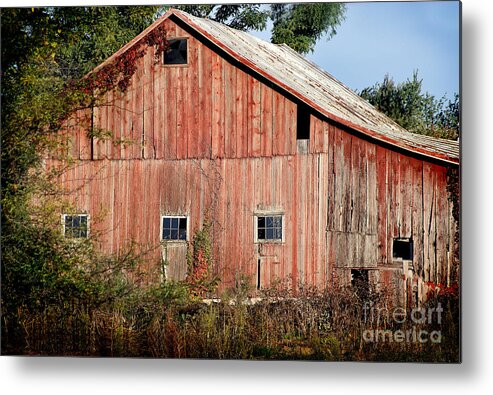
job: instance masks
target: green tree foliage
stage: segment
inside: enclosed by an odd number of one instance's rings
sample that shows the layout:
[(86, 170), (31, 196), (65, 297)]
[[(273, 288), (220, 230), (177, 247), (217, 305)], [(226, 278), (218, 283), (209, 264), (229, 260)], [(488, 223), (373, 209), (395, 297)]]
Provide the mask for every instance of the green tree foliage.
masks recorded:
[(422, 80), (418, 76), (418, 72), (414, 72), (412, 78), (397, 85), (390, 76), (386, 75), (382, 83), (378, 83), (359, 92), (360, 96), (367, 100), (379, 110), (384, 113), (410, 132), (448, 139), (457, 139), (459, 135), (459, 97), (456, 93), (451, 101), (443, 97), (439, 99), (430, 94), (422, 92)]
[(17, 306), (26, 304), (33, 308), (72, 297), (87, 301), (104, 299), (98, 292), (119, 289), (114, 296), (122, 293), (119, 287), (124, 285), (116, 276), (111, 279), (103, 275), (108, 271), (117, 272), (136, 263), (136, 254), (128, 254), (123, 261), (96, 256), (88, 243), (73, 244), (62, 237), (58, 226), (61, 201), (54, 186), (50, 181), (50, 174), (42, 171), (41, 160), (46, 151), (57, 144), (54, 137), (66, 115), (84, 102), (79, 91), (67, 89), (72, 80), (78, 79), (136, 35), (154, 19), (158, 7), (86, 7), (62, 8), (13, 8), (1, 10), (2, 26), (2, 120), (1, 140), (2, 232), (1, 236), (2, 254), (2, 303), (3, 313), (14, 311)]
[(303, 54), (312, 51), (317, 41), (325, 34), (329, 39), (336, 34), (336, 27), (340, 25), (344, 19), (345, 9), (345, 5), (339, 3), (285, 4), (279, 3), (271, 5), (271, 17), (273, 21), (273, 27), (271, 41), (276, 44), (285, 43), (298, 52)]
[(270, 17), (273, 24), (271, 41), (277, 44), (284, 43), (303, 55), (313, 50), (316, 43), (324, 34), (329, 38), (336, 34), (336, 28), (344, 21), (345, 8), (344, 4), (336, 3), (300, 3), (298, 4), (273, 4), (269, 6), (256, 4), (216, 5), (183, 5), (178, 8), (193, 15), (204, 18), (208, 18), (240, 30), (265, 30)]
[(233, 28), (244, 31), (251, 30), (263, 30), (266, 28), (269, 15), (268, 8), (259, 4), (235, 4), (213, 5), (207, 5), (182, 5), (177, 7), (177, 8), (198, 17), (207, 18), (225, 24)]

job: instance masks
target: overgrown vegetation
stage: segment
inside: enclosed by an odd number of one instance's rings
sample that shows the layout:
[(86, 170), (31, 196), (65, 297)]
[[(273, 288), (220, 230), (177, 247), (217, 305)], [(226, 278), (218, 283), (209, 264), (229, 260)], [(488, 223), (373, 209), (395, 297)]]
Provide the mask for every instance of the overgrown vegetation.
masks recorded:
[[(410, 361), (457, 362), (459, 358), (459, 334), (456, 295), (437, 295), (425, 308), (441, 306), (444, 310), (439, 323), (435, 317), (431, 324), (411, 322), (409, 315), (405, 323), (397, 323), (392, 317), (393, 312), (384, 295), (376, 295), (363, 302), (352, 289), (323, 292), (306, 289), (294, 296), (288, 290), (272, 289), (267, 292), (270, 296), (252, 305), (237, 292), (234, 299), (208, 304), (187, 302), (183, 299), (177, 299), (172, 303), (153, 305), (144, 302), (155, 297), (141, 298), (139, 303), (93, 309), (85, 305), (73, 305), (68, 309), (53, 305), (35, 312), (21, 307), (16, 313), (17, 327), (12, 331), (10, 322), (6, 322), (4, 352), (14, 354), (45, 355), (121, 356), (140, 357), (239, 359), (287, 360), (285, 359), (352, 361)], [(409, 333), (409, 341), (395, 341), (398, 332)], [(430, 340), (428, 335), (434, 331), (439, 334), (439, 342)], [(419, 342), (420, 331), (426, 331), (425, 341)]]
[[(78, 7), (74, 8), (44, 8), (2, 9), (2, 128), (1, 177), (2, 231), (1, 235), (2, 257), (2, 341), (21, 329), (18, 313), (37, 314), (48, 311), (81, 311), (117, 303), (139, 292), (158, 292), (159, 290), (136, 289), (139, 282), (138, 267), (146, 252), (132, 244), (117, 257), (104, 256), (94, 249), (93, 240), (75, 241), (62, 237), (59, 224), (61, 208), (65, 205), (61, 192), (51, 180), (59, 175), (56, 171), (46, 173), (41, 163), (45, 154), (58, 147), (58, 141), (54, 138), (68, 115), (75, 109), (97, 105), (97, 98), (106, 91), (114, 88), (130, 77), (135, 70), (132, 66), (141, 54), (142, 47), (137, 46), (140, 52), (125, 58), (125, 68), (112, 63), (109, 69), (103, 69), (106, 79), (99, 73), (95, 79), (81, 77), (141, 31), (154, 17), (157, 7), (95, 7)], [(143, 44), (155, 45), (162, 50), (162, 41)]]
[(212, 226), (210, 222), (206, 222), (201, 229), (196, 232), (193, 239), (187, 254), (187, 266), (188, 266), (186, 282), (189, 288), (190, 296), (195, 299), (200, 299), (212, 295), (219, 283), (219, 279), (213, 272), (215, 265), (212, 252), (211, 235), (211, 230)]

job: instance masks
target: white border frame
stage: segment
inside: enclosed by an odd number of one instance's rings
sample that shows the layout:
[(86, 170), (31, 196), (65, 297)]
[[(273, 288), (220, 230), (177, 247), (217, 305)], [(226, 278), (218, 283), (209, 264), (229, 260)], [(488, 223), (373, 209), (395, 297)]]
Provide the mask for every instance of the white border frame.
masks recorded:
[[(190, 216), (186, 214), (181, 215), (179, 214), (161, 214), (160, 219), (160, 230), (159, 237), (160, 243), (176, 243), (180, 244), (189, 242), (190, 234)], [(162, 238), (163, 234), (163, 219), (165, 218), (178, 218), (180, 219), (184, 218), (187, 220), (186, 229), (186, 239), (184, 240), (166, 240)]]
[[(61, 214), (62, 231), (63, 237), (73, 240), (82, 239), (86, 239), (90, 238), (90, 224), (91, 218), (89, 214), (87, 213), (75, 213), (73, 214), (69, 213), (68, 213)], [(83, 216), (87, 217), (87, 236), (85, 237), (77, 237), (79, 238), (73, 237), (67, 237), (66, 234), (65, 230), (66, 216)]]
[[(254, 244), (285, 244), (285, 213), (282, 211), (257, 211), (253, 213), (254, 229)], [(267, 216), (281, 216), (282, 220), (282, 228), (281, 226), (282, 238), (280, 239), (276, 239), (258, 240), (258, 217), (265, 217)]]

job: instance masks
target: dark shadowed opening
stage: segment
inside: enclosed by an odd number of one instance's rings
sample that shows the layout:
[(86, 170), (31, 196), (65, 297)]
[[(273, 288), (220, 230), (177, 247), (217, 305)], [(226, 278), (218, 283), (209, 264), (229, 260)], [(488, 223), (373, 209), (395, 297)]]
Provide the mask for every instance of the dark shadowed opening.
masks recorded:
[(413, 244), (412, 239), (394, 239), (393, 242), (393, 258), (407, 260), (412, 260), (413, 258)]
[(164, 55), (164, 64), (187, 64), (187, 39), (184, 38), (180, 39), (172, 39), (168, 41), (169, 47)]
[(310, 112), (309, 107), (302, 103), (297, 104), (297, 140), (309, 140), (310, 136)]
[(368, 270), (362, 269), (351, 269), (351, 284), (360, 299), (366, 299), (369, 294), (369, 283)]

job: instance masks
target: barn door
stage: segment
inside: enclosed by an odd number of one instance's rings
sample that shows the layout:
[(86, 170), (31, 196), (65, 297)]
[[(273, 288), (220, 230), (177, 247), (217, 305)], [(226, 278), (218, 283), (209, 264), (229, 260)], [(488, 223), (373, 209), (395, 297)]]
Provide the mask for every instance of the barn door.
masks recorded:
[(164, 243), (162, 247), (162, 253), (164, 277), (165, 279), (175, 281), (180, 281), (185, 280), (187, 273), (187, 243)]
[(269, 288), (276, 281), (282, 280), (280, 273), (280, 265), (281, 245), (258, 245), (257, 264), (257, 269), (256, 282), (258, 290)]

